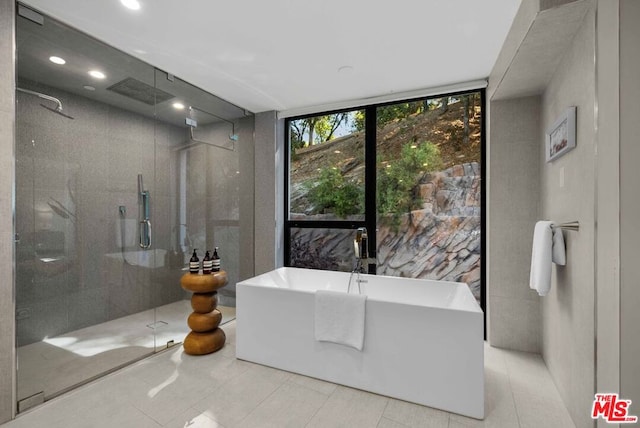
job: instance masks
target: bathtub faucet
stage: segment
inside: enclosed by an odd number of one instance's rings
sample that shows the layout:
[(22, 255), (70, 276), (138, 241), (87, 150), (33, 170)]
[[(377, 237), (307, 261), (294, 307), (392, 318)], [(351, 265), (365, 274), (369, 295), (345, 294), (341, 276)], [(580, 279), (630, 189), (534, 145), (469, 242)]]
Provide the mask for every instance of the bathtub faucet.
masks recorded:
[(356, 236), (354, 240), (354, 256), (355, 254), (354, 272), (359, 272), (366, 273), (364, 268), (363, 261), (368, 261), (368, 238), (367, 231), (365, 227), (359, 227), (356, 232)]

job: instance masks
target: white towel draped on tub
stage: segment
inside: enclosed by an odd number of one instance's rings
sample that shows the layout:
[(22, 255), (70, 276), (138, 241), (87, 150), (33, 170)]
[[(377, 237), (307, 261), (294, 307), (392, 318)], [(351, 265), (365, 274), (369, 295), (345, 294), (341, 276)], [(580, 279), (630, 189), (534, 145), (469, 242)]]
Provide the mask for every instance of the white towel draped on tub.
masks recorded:
[(530, 288), (536, 290), (540, 296), (546, 296), (550, 290), (551, 284), (551, 262), (561, 265), (565, 265), (566, 261), (564, 242), (562, 231), (559, 227), (553, 227), (553, 222), (549, 221), (540, 221), (535, 224), (533, 243), (530, 276)]
[(361, 351), (363, 348), (364, 339), (366, 295), (359, 295), (323, 290), (318, 290), (315, 294), (315, 339), (318, 341), (326, 341), (346, 345)]

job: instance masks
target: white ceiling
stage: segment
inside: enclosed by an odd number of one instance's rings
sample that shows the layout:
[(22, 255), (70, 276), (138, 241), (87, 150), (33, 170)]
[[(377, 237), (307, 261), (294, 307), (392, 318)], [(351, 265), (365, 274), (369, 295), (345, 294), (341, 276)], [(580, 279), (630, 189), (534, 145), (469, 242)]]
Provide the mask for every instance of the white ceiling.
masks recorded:
[(347, 0), (299, 1), (289, 0), (213, 2), (209, 0), (140, 0), (142, 6), (139, 11), (132, 11), (122, 6), (119, 0), (29, 0), (25, 3), (128, 53), (250, 111), (285, 110), (366, 98), (486, 78), (491, 71), (521, 0), (398, 0), (394, 2), (373, 2), (369, 0)]

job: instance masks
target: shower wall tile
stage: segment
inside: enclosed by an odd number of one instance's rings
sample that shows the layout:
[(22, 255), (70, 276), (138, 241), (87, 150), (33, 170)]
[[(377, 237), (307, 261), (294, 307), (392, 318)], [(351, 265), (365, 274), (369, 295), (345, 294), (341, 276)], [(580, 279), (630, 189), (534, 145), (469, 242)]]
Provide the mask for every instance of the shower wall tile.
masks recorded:
[(45, 337), (53, 337), (64, 332), (68, 331), (69, 326), (68, 311), (69, 299), (67, 295), (63, 295), (33, 303), (30, 307), (31, 313), (30, 317), (17, 321), (17, 346), (22, 346), (42, 340)]
[[(239, 121), (239, 142), (237, 146), (239, 157), (239, 206), (239, 253), (243, 258), (238, 269), (240, 281), (255, 276), (255, 254), (254, 247), (256, 225), (254, 220), (256, 211), (255, 198), (255, 162), (256, 157), (254, 135), (256, 135), (255, 117), (246, 117)], [(258, 205), (258, 212), (265, 210), (268, 214), (268, 208)]]
[(62, 190), (66, 188), (67, 182), (67, 176), (66, 163), (62, 160), (55, 160), (40, 158), (33, 158), (33, 180), (34, 188), (44, 190)]
[[(20, 147), (25, 146), (26, 150), (31, 152), (33, 157), (53, 161), (64, 162), (65, 158), (65, 141), (59, 136), (65, 133), (59, 133), (43, 124), (37, 119), (33, 121), (20, 122), (19, 130), (20, 143)], [(51, 115), (52, 113), (44, 109), (37, 105), (37, 106), (43, 113)], [(37, 110), (38, 119), (42, 113)], [(27, 99), (26, 102), (31, 103), (32, 99)]]
[(101, 270), (102, 256), (110, 250), (110, 239), (116, 226), (110, 227), (110, 218), (118, 215), (117, 206), (110, 210), (109, 200), (106, 193), (82, 192), (76, 194), (78, 219), (76, 224), (77, 248), (77, 263), (80, 274), (80, 280), (83, 287), (95, 288), (101, 286)]
[(239, 280), (239, 268), (246, 260), (241, 257), (239, 235), (239, 228), (227, 226), (225, 227), (214, 227), (211, 236), (215, 246), (220, 246), (219, 254), (221, 258), (221, 268), (227, 272), (228, 278), (228, 284), (224, 288), (220, 290), (221, 294), (227, 294), (235, 296), (235, 285)]
[[(109, 129), (109, 122), (108, 115), (110, 108), (108, 105), (96, 102), (87, 98), (56, 90), (55, 88), (47, 88), (47, 90), (57, 91), (63, 102), (64, 107), (64, 111), (74, 117), (74, 120), (70, 126), (69, 132), (75, 132), (86, 135), (99, 134), (106, 136)], [(90, 143), (89, 139), (85, 144)]]
[[(143, 176), (150, 177), (145, 181), (152, 182), (149, 170), (146, 170), (147, 174), (141, 171), (142, 165), (141, 157), (143, 153), (142, 145), (128, 140), (115, 138), (110, 140), (108, 147), (108, 176), (109, 190), (114, 191), (132, 191), (137, 192), (137, 178), (139, 173), (143, 173)], [(151, 167), (151, 175), (153, 170), (153, 163)]]
[(123, 264), (115, 259), (108, 260), (105, 256), (104, 262), (113, 266), (118, 263), (122, 266), (120, 278), (112, 278), (116, 280), (110, 284), (108, 301), (109, 303), (109, 319), (113, 319), (143, 311), (151, 307), (152, 297), (153, 290), (149, 286), (151, 279), (151, 274), (150, 269)]
[(156, 144), (159, 149), (171, 149), (185, 143), (187, 139), (187, 128), (179, 128), (166, 124), (157, 122), (156, 127)]
[[(21, 234), (34, 231), (34, 214), (33, 205), (34, 191), (32, 183), (29, 182), (25, 183), (26, 180), (20, 180), (20, 186), (16, 185), (15, 216), (21, 220), (16, 223), (16, 232)], [(18, 173), (22, 168), (17, 159), (16, 161), (16, 182), (18, 182)], [(19, 251), (19, 244), (17, 248)]]
[(15, 408), (15, 378), (16, 374), (15, 347), (15, 303), (13, 272), (14, 249), (13, 240), (14, 226), (13, 200), (14, 166), (14, 153), (15, 87), (14, 51), (15, 2), (11, 0), (0, 0), (0, 57), (4, 59), (0, 63), (0, 256), (0, 424), (12, 418)]
[(153, 195), (166, 196), (170, 196), (175, 188), (171, 185), (171, 181), (176, 179), (177, 170), (172, 169), (172, 158), (169, 148), (159, 147), (156, 149), (155, 164), (155, 180), (153, 180), (154, 187), (153, 188)]
[[(496, 268), (490, 267), (491, 271), (491, 295), (519, 299), (525, 299), (539, 301), (539, 297), (537, 293), (529, 287), (529, 268), (531, 260), (532, 233), (528, 236), (523, 236), (522, 230), (527, 231), (531, 229), (531, 220), (503, 220), (501, 229), (499, 233), (503, 242), (518, 242), (518, 240), (525, 241), (518, 245), (497, 245), (491, 249), (492, 257), (498, 260), (508, 260), (515, 265), (523, 267), (522, 269), (514, 269)], [(493, 231), (489, 233), (489, 239), (497, 233)]]
[(492, 295), (490, 299), (489, 323), (491, 326), (491, 345), (502, 348), (521, 350), (521, 351), (538, 353), (541, 345), (541, 333), (540, 329), (541, 317), (539, 303), (534, 300), (523, 300)]
[(166, 267), (155, 269), (151, 272), (151, 282), (153, 290), (149, 304), (153, 307), (157, 307), (188, 298), (185, 291), (180, 286), (180, 279), (184, 273), (181, 270), (164, 266)]
[(69, 323), (75, 329), (86, 327), (108, 321), (108, 289), (105, 285), (98, 288), (83, 289), (70, 294), (69, 299), (69, 306), (68, 310), (69, 316)]
[(276, 158), (276, 130), (277, 116), (275, 111), (270, 111), (257, 114), (255, 118), (256, 135), (255, 154), (255, 204), (260, 207), (255, 219), (256, 225), (255, 229), (256, 233), (256, 246), (260, 250), (255, 252), (255, 266), (257, 275), (275, 269), (275, 248), (276, 238), (275, 234), (276, 214), (276, 200), (284, 196), (276, 194), (276, 172), (275, 168)]
[(153, 148), (154, 136), (155, 132), (154, 127), (155, 121), (127, 111), (110, 106), (108, 112), (108, 123), (107, 127), (110, 140), (117, 140), (130, 141), (133, 148), (138, 144), (146, 142), (150, 142)]
[(15, 128), (16, 135), (15, 140), (15, 153), (17, 158), (23, 157), (27, 157), (31, 158), (34, 157), (35, 150), (35, 146), (34, 129), (38, 129), (28, 125), (26, 126), (20, 126)]
[(152, 196), (152, 208), (153, 246), (154, 248), (167, 249), (172, 249), (172, 233), (174, 229), (172, 225), (171, 199), (166, 196)]
[(108, 152), (107, 137), (102, 133), (86, 133), (78, 130), (72, 129), (66, 137), (66, 156), (68, 175), (74, 184), (76, 191), (103, 191), (107, 190), (108, 182)]
[(40, 302), (50, 300), (67, 294), (71, 289), (68, 278), (69, 274), (67, 270), (60, 272), (47, 271), (46, 269), (52, 269), (47, 264), (36, 258), (31, 260), (28, 281), (21, 281), (25, 275), (17, 275), (17, 293), (16, 306), (17, 310), (26, 310), (33, 313), (33, 306)]
[[(488, 243), (487, 284), (489, 321), (488, 326), (488, 339), (492, 345), (523, 351), (540, 352), (531, 345), (540, 345), (540, 317), (534, 309), (539, 306), (539, 296), (528, 287), (533, 228), (539, 218), (540, 180), (539, 152), (542, 139), (539, 125), (541, 100), (539, 96), (508, 100), (492, 101), (490, 105), (490, 132), (488, 182), (488, 216), (487, 225)], [(522, 322), (524, 318), (538, 320), (530, 324)], [(503, 308), (507, 301), (514, 307)]]

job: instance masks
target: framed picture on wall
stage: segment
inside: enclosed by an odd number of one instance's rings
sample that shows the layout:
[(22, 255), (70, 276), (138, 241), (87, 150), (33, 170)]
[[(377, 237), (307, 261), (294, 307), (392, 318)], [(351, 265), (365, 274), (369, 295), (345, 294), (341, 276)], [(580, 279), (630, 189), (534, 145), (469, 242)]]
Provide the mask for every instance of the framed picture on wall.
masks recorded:
[(546, 161), (550, 162), (560, 157), (576, 147), (576, 107), (573, 106), (566, 109), (563, 113), (546, 132)]

